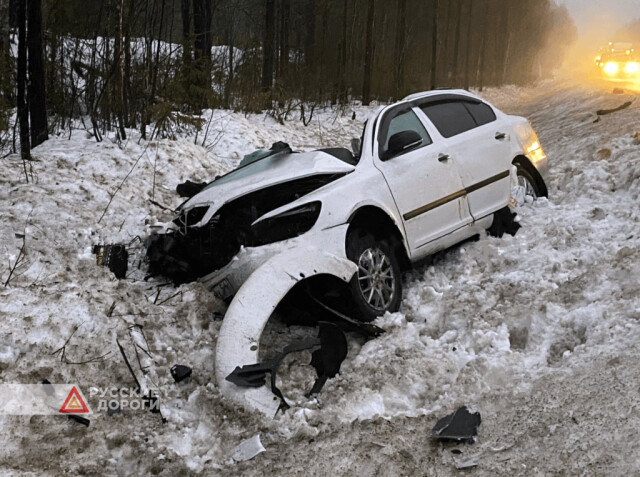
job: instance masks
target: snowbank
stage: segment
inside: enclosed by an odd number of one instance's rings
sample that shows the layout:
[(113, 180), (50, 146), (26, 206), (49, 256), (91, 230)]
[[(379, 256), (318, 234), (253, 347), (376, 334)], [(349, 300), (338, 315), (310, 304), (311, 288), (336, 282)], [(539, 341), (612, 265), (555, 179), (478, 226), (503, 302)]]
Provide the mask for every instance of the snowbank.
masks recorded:
[[(439, 254), (407, 275), (402, 309), (377, 320), (388, 333), (365, 344), (352, 336), (349, 355), (338, 377), (329, 381), (316, 401), (307, 401), (299, 392), (290, 411), (272, 422), (241, 410), (221, 398), (214, 383), (215, 343), (224, 306), (198, 283), (174, 287), (144, 278), (144, 273), (134, 268), (127, 279), (117, 282), (105, 268), (97, 267), (90, 248), (96, 243), (133, 242), (172, 217), (149, 200), (174, 208), (179, 202), (174, 185), (187, 179), (206, 180), (233, 167), (245, 153), (283, 139), (298, 151), (330, 145), (347, 146), (351, 137), (358, 137), (369, 109), (357, 107), (354, 121), (351, 112), (319, 111), (308, 128), (293, 120), (283, 125), (262, 116), (210, 110), (204, 117), (213, 119), (204, 148), (189, 139), (144, 142), (131, 130), (128, 143), (96, 142), (82, 133), (52, 139), (33, 151), (35, 181), (25, 185), (21, 164), (15, 155), (0, 161), (1, 279), (3, 285), (25, 239), (25, 256), (6, 287), (0, 287), (0, 380), (5, 383), (74, 382), (83, 387), (129, 387), (133, 385), (114, 341), (131, 342), (133, 328), (145, 336), (139, 347), (150, 356), (149, 378), (162, 390), (162, 415), (126, 410), (118, 414), (94, 413), (89, 429), (59, 417), (1, 417), (0, 470), (115, 474), (240, 472), (254, 475), (321, 472), (412, 475), (438, 469), (444, 474), (455, 472), (448, 450), (428, 441), (429, 430), (436, 420), (463, 404), (475, 406), (483, 415), (478, 444), (467, 452), (480, 456), (479, 475), (562, 471), (618, 474), (627, 469), (640, 469), (632, 443), (639, 437), (637, 347), (640, 336), (640, 143), (631, 136), (640, 130), (639, 105), (594, 122), (596, 109), (615, 106), (627, 98), (555, 82), (533, 89), (503, 88), (482, 93), (504, 111), (530, 117), (551, 160), (550, 198), (522, 207), (522, 228), (515, 237), (483, 237)], [(258, 432), (267, 451), (247, 462), (230, 464), (232, 448)], [(189, 381), (175, 385), (168, 370), (175, 364), (187, 364), (195, 370)], [(273, 333), (284, 341), (308, 332), (275, 324)], [(292, 368), (293, 391), (308, 388), (304, 372)], [(101, 219), (112, 195), (133, 168)]]

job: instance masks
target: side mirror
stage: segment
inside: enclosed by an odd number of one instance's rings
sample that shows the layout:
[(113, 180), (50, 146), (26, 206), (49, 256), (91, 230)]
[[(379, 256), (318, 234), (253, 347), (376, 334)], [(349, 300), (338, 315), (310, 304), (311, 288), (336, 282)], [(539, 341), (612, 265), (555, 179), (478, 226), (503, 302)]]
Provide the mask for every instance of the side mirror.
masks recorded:
[(351, 141), (351, 149), (353, 154), (356, 158), (360, 157), (361, 153), (361, 140), (358, 138), (352, 138)]
[(423, 140), (421, 136), (415, 131), (411, 130), (397, 132), (389, 138), (388, 149), (384, 154), (383, 160), (387, 160), (404, 153), (422, 144)]

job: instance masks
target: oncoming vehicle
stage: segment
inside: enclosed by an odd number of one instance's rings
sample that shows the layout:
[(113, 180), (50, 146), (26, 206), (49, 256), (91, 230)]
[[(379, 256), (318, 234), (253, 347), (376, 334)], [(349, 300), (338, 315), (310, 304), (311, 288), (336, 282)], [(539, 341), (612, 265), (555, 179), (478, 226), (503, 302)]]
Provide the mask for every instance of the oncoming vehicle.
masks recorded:
[(608, 47), (602, 50), (596, 58), (596, 63), (600, 69), (602, 78), (613, 81), (634, 81), (640, 78), (640, 58), (632, 43), (610, 42)]
[(231, 300), (220, 330), (216, 352), (216, 374), (223, 393), (270, 413), (272, 393), (238, 387), (224, 379), (238, 366), (258, 363), (259, 338), (273, 310), (295, 289), (306, 287), (343, 313), (367, 322), (387, 312), (398, 311), (402, 297), (401, 268), (488, 229), (499, 232), (514, 219), (509, 205), (528, 197), (548, 196), (543, 178), (548, 160), (533, 129), (525, 118), (507, 115), (471, 93), (461, 90), (437, 90), (412, 95), (380, 110), (366, 122), (360, 141), (355, 140), (353, 150), (334, 148), (296, 154), (286, 147), (245, 165), (212, 182), (180, 207), (174, 230), (150, 238), (147, 250), (150, 272), (172, 278), (177, 283), (198, 279), (207, 284), (220, 299)]

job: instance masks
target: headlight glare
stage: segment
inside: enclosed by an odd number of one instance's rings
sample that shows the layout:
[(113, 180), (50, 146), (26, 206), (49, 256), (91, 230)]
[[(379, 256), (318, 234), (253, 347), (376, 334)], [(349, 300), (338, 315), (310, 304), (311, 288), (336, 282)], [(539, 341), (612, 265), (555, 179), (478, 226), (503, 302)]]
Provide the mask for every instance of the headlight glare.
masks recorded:
[(625, 71), (630, 74), (635, 74), (639, 72), (640, 70), (640, 63), (636, 62), (628, 62), (625, 68)]
[(606, 73), (610, 75), (615, 75), (618, 71), (619, 68), (617, 63), (613, 62), (609, 62), (605, 64), (604, 69), (605, 73)]

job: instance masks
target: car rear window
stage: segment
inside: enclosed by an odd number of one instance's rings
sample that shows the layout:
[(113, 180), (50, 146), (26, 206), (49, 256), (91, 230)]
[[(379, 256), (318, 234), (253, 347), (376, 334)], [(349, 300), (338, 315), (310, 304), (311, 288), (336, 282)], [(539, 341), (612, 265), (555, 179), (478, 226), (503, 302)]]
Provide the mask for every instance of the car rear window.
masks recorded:
[(446, 138), (452, 137), (496, 120), (496, 116), (493, 110), (486, 104), (481, 102), (461, 101), (450, 101), (422, 105), (421, 109), (434, 124), (442, 136)]
[(476, 127), (476, 122), (462, 102), (444, 102), (442, 103), (426, 104), (421, 107), (422, 110), (433, 123), (443, 137), (449, 138), (467, 131)]
[(467, 108), (476, 122), (478, 126), (483, 126), (481, 125), (487, 124), (496, 120), (496, 116), (494, 112), (491, 107), (484, 103), (463, 102), (466, 108)]

